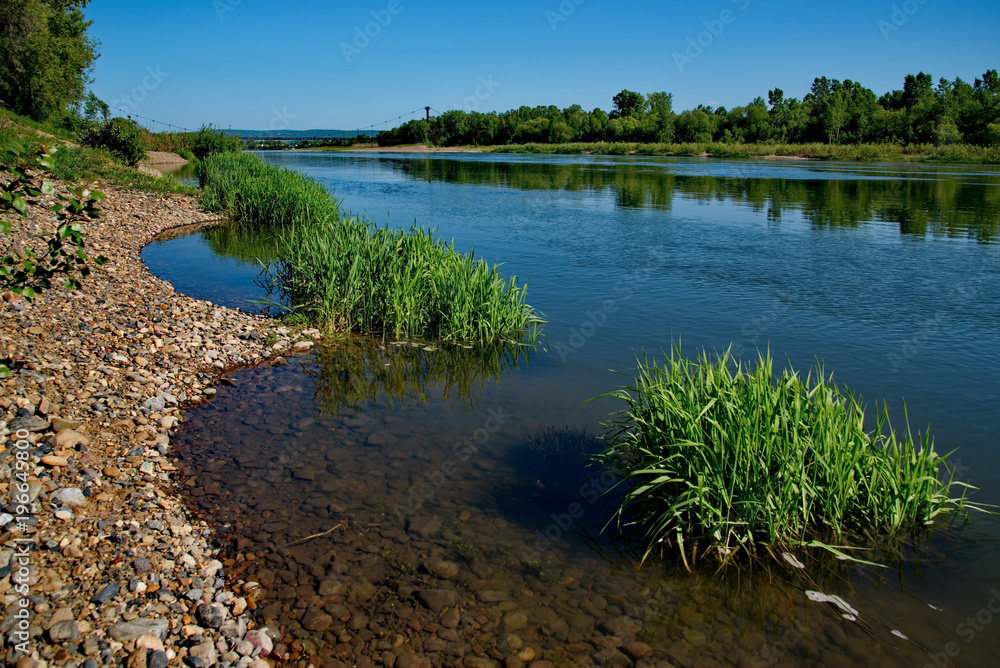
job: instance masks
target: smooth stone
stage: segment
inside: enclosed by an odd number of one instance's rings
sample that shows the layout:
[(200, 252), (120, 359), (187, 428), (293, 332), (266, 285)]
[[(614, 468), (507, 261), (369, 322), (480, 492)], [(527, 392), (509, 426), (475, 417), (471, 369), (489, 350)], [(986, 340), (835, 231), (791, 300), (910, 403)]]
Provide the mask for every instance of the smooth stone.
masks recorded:
[(68, 465), (68, 459), (64, 457), (53, 455), (48, 455), (41, 457), (40, 461), (44, 466), (53, 467), (64, 467)]
[(528, 617), (524, 612), (518, 611), (510, 613), (503, 618), (503, 625), (505, 633), (512, 633), (524, 628), (528, 623)]
[(333, 623), (333, 618), (329, 615), (319, 609), (314, 608), (307, 611), (300, 623), (306, 630), (319, 633), (327, 631)]
[(78, 623), (74, 620), (56, 622), (48, 631), (49, 638), (54, 643), (72, 641), (77, 641), (80, 637), (80, 632)]
[(622, 649), (628, 656), (634, 660), (637, 660), (653, 651), (650, 645), (637, 641), (630, 641), (623, 644)]
[(428, 567), (429, 572), (439, 579), (451, 579), (457, 576), (459, 572), (459, 567), (452, 562), (446, 561), (436, 561), (431, 563)]
[(631, 618), (626, 616), (623, 616), (603, 621), (599, 627), (605, 634), (618, 637), (623, 639), (635, 637), (634, 636), (642, 626)]
[(87, 499), (83, 492), (80, 488), (70, 487), (57, 490), (50, 495), (51, 501), (61, 506), (80, 507), (86, 505)]
[(631, 667), (633, 663), (629, 657), (617, 649), (609, 647), (602, 650), (592, 655), (591, 659), (596, 666), (627, 668)]
[(434, 612), (438, 612), (447, 607), (454, 607), (458, 596), (454, 590), (442, 589), (427, 589), (417, 592), (416, 596), (425, 606)]
[(205, 665), (210, 666), (216, 664), (218, 657), (217, 650), (213, 643), (209, 642), (205, 642), (192, 647), (188, 651), (189, 657), (201, 659), (205, 662)]
[(148, 651), (147, 660), (147, 668), (167, 668), (169, 663), (169, 659), (165, 651), (155, 650)]
[(18, 417), (11, 421), (7, 426), (11, 433), (23, 430), (33, 433), (44, 431), (50, 428), (50, 423), (46, 420), (40, 417), (32, 415)]
[(225, 610), (219, 606), (204, 603), (197, 606), (196, 611), (196, 616), (203, 625), (209, 628), (217, 629), (221, 627), (225, 619)]
[(65, 430), (75, 430), (82, 426), (82, 422), (72, 420), (58, 417), (56, 417), (51, 419), (51, 427), (57, 434)]
[(156, 636), (147, 634), (139, 637), (135, 644), (136, 648), (144, 648), (148, 650), (159, 651), (166, 651), (163, 642)]
[(344, 587), (340, 581), (334, 580), (325, 580), (319, 584), (318, 594), (323, 597), (332, 596), (337, 596), (343, 593)]
[(71, 449), (81, 444), (88, 447), (91, 443), (91, 439), (83, 434), (71, 429), (64, 429), (57, 432), (55, 436), (55, 446), (61, 449)]
[(250, 630), (243, 636), (243, 641), (251, 644), (256, 649), (260, 649), (260, 657), (266, 657), (270, 655), (273, 650), (273, 641), (265, 632), (258, 630)]
[(477, 597), (481, 602), (488, 603), (498, 603), (506, 601), (510, 599), (510, 596), (508, 592), (495, 590), (485, 590), (477, 592)]
[(120, 622), (113, 625), (109, 629), (109, 633), (112, 638), (120, 642), (124, 642), (138, 638), (145, 635), (151, 635), (157, 637), (162, 641), (166, 638), (169, 627), (169, 622), (165, 619), (138, 619), (130, 622)]
[(90, 599), (91, 602), (100, 605), (105, 604), (114, 598), (120, 591), (120, 585), (112, 583), (107, 585), (97, 594)]
[(152, 571), (152, 567), (150, 561), (144, 557), (137, 557), (133, 562), (133, 567), (136, 573), (141, 574), (148, 573)]

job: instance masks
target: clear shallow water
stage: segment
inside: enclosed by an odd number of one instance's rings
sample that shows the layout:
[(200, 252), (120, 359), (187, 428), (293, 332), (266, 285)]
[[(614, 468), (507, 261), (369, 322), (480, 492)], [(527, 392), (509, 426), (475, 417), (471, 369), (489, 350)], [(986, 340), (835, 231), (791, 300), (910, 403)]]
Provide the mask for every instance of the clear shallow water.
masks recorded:
[[(325, 398), (387, 362), (364, 357), (349, 373), (320, 355), (295, 361), (287, 367), (239, 372), (215, 402), (190, 412), (188, 467), (219, 493), (210, 504), (254, 528), (233, 532), (262, 546), (262, 558), (279, 557), (287, 538), (259, 535), (260, 520), (279, 515), (289, 537), (322, 532), (350, 515), (357, 523), (378, 525), (378, 538), (316, 538), (303, 547), (352, 559), (388, 553), (369, 568), (387, 597), (369, 616), (389, 626), (394, 605), (415, 607), (400, 570), (441, 585), (423, 564), (441, 557), (460, 565), (461, 575), (447, 582), (474, 603), (481, 580), (501, 579), (520, 594), (487, 607), (491, 612), (512, 603), (531, 619), (524, 636), (555, 657), (599, 651), (602, 624), (623, 615), (641, 622), (647, 643), (686, 661), (771, 663), (770, 656), (799, 665), (923, 665), (934, 654), (957, 642), (953, 665), (990, 665), (1000, 657), (997, 635), (958, 625), (987, 607), (999, 586), (997, 523), (983, 520), (950, 540), (935, 538), (925, 558), (880, 576), (855, 570), (850, 585), (821, 575), (823, 565), (810, 564), (811, 583), (786, 570), (775, 585), (763, 579), (626, 569), (606, 537), (590, 541), (607, 519), (607, 510), (590, 502), (569, 452), (587, 445), (614, 403), (581, 401), (612, 389), (620, 380), (609, 369), (628, 370), (638, 350), (658, 351), (680, 337), (686, 349), (732, 345), (746, 357), (765, 347), (803, 369), (820, 357), (839, 380), (872, 401), (906, 402), (914, 427), (930, 425), (940, 450), (959, 448), (964, 477), (983, 488), (979, 501), (1000, 503), (997, 443), (1000, 347), (1000, 171), (986, 168), (568, 157), (419, 156), (263, 153), (262, 159), (305, 171), (330, 186), (347, 208), (396, 225), (426, 224), (529, 282), (529, 300), (550, 322), (548, 349), (506, 371), (467, 400), (468, 389), (445, 387), (458, 368), (476, 368), (480, 360), (456, 363), (399, 402), (400, 370), (351, 402), (359, 415)], [(148, 247), (143, 255), (152, 270), (185, 292), (233, 306), (254, 295), (257, 269), (244, 264), (244, 276), (211, 259), (211, 249), (227, 246), (207, 233)], [(413, 513), (407, 511), (410, 494), (454, 456), (452, 445), (484, 428), (492, 409), (511, 417)], [(861, 612), (862, 625), (845, 622), (833, 609), (807, 602), (801, 590), (822, 587), (837, 590)], [(594, 622), (561, 638), (549, 617), (570, 618), (582, 609)], [(568, 530), (551, 529), (575, 502), (586, 510)], [(417, 517), (438, 517), (442, 528), (425, 536), (409, 525)], [(531, 549), (546, 530), (557, 537), (533, 559)], [(326, 572), (294, 576), (317, 591)], [(317, 473), (312, 481), (293, 474), (303, 466)], [(290, 437), (304, 444), (290, 453), (281, 449)], [(900, 630), (915, 642), (901, 642), (890, 630)]]

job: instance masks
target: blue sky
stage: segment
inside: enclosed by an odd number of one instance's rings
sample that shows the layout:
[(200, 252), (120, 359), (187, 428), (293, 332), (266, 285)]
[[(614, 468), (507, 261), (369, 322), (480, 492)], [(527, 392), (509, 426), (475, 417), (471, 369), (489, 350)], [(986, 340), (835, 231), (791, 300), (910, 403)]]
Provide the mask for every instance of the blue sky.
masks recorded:
[(136, 115), (195, 129), (203, 123), (242, 129), (363, 128), (428, 105), (437, 110), (472, 107), (482, 111), (551, 104), (610, 110), (612, 96), (622, 89), (673, 92), (676, 111), (705, 104), (739, 106), (777, 86), (797, 98), (805, 94), (815, 76), (857, 80), (879, 94), (902, 86), (903, 76), (923, 70), (938, 77), (974, 79), (987, 69), (1000, 68), (1000, 4), (993, 0), (938, 0), (809, 2), (780, 0), (716, 0), (704, 3), (594, 0), (510, 0), (484, 3), (424, 0), (374, 0), (359, 2), (267, 2), (263, 0), (186, 0), (158, 3), (93, 0), (87, 9), (92, 35), (101, 42), (92, 88), (99, 97)]

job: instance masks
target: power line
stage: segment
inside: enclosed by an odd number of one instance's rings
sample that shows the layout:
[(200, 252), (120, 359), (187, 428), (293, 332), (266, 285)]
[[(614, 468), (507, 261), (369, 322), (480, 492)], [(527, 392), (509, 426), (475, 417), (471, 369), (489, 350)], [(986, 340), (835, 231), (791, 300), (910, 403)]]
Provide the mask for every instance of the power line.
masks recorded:
[[(187, 132), (197, 132), (195, 130), (161, 121), (133, 113), (127, 110), (109, 105), (108, 109), (113, 109), (126, 114), (130, 117), (138, 118), (152, 123), (156, 123), (171, 128)], [(360, 128), (353, 131), (360, 133), (413, 115), (420, 112), (425, 112), (423, 107), (400, 115), (394, 118), (370, 125), (364, 128)], [(442, 113), (432, 108), (431, 111), (440, 116)]]
[(410, 116), (416, 113), (424, 111), (424, 108), (420, 108), (401, 115), (391, 119), (362, 128), (356, 129), (355, 132), (361, 132), (372, 129), (376, 128), (377, 126), (384, 125), (391, 122)]
[(187, 132), (195, 132), (192, 129), (179, 126), (149, 118), (136, 114), (132, 113), (127, 110), (112, 106), (109, 106), (109, 109), (114, 109), (121, 112), (126, 113), (129, 117), (133, 116), (151, 122), (156, 123)]

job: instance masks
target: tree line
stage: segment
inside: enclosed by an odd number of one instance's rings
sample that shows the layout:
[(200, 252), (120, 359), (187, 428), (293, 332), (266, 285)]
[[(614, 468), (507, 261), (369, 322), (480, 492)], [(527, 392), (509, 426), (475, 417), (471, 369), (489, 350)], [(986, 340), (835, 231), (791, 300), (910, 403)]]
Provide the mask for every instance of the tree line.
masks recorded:
[(627, 89), (614, 96), (610, 113), (598, 108), (588, 112), (576, 104), (561, 110), (556, 106), (521, 107), (500, 113), (453, 110), (427, 120), (413, 120), (378, 134), (377, 141), (382, 146), (425, 143), (446, 146), (464, 145), (553, 144), (576, 142), (698, 143), (804, 143), (855, 144), (868, 143), (1000, 146), (1000, 79), (994, 68), (970, 84), (958, 77), (951, 81), (941, 78), (935, 86), (930, 74), (906, 75), (902, 88), (878, 96), (871, 90), (852, 80), (816, 78), (804, 98), (787, 97), (779, 87), (768, 92), (767, 102), (760, 96), (746, 105), (728, 109), (703, 105), (675, 114), (671, 92), (657, 92), (644, 95)]

